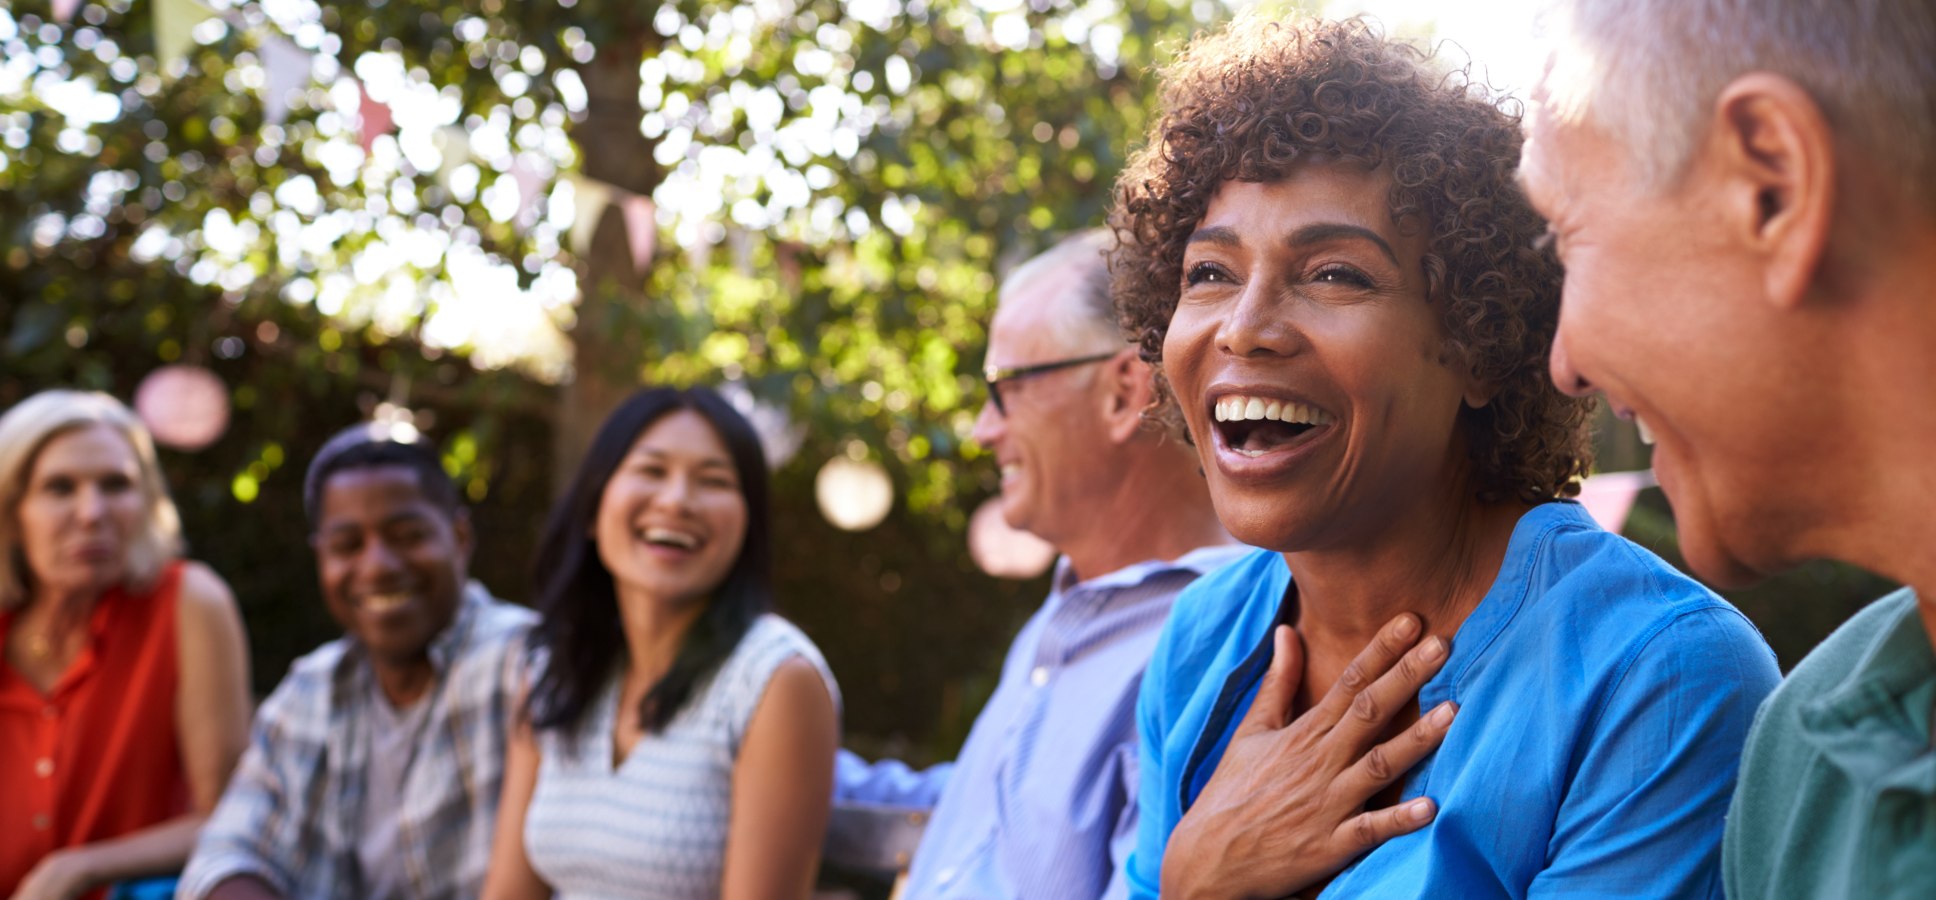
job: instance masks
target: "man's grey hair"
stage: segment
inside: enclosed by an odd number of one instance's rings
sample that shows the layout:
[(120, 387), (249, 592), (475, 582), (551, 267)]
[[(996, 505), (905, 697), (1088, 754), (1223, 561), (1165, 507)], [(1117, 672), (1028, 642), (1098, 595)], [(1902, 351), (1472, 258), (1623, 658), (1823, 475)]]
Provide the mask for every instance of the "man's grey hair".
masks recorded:
[(1786, 76), (1812, 95), (1838, 137), (1838, 147), (1859, 154), (1863, 167), (1877, 167), (1897, 178), (1905, 194), (1936, 210), (1936, 5), (1924, 0), (1552, 0), (1543, 24), (1554, 46), (1541, 100), (1562, 122), (1590, 124), (1627, 143), (1638, 170), (1654, 188), (1666, 188), (1683, 173), (1711, 121), (1715, 99), (1730, 81), (1754, 71)]
[(1009, 273), (1000, 286), (1000, 296), (1005, 299), (1022, 284), (1065, 266), (1079, 269), (1080, 281), (1079, 294), (1056, 306), (1054, 319), (1059, 339), (1073, 352), (1105, 352), (1124, 347), (1126, 342), (1119, 328), (1111, 296), (1107, 254), (1113, 245), (1113, 237), (1107, 229), (1097, 228), (1078, 232), (1063, 239), (1046, 251), (1026, 261)]

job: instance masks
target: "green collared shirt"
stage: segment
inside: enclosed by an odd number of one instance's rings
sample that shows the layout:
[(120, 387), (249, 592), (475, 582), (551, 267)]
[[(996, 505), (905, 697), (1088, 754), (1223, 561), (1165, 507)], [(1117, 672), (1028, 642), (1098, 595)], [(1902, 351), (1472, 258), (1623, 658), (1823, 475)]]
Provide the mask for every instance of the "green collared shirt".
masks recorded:
[(1936, 898), (1936, 748), (1932, 748), (1932, 714), (1936, 709), (1936, 660), (1912, 591), (1905, 589), (1873, 603), (1829, 637), (1799, 665), (1762, 707), (1749, 738), (1724, 838), (1723, 861), (1728, 896), (1736, 898)]

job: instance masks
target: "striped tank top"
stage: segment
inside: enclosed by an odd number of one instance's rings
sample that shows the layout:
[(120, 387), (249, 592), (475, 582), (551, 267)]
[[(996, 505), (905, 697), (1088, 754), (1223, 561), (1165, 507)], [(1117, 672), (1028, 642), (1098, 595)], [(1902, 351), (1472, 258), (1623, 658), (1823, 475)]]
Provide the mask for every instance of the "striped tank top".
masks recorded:
[(729, 824), (733, 769), (746, 729), (772, 674), (784, 661), (801, 656), (818, 669), (838, 707), (838, 687), (818, 650), (796, 627), (774, 614), (759, 617), (716, 673), (696, 687), (687, 704), (660, 733), (644, 735), (620, 764), (613, 766), (611, 749), (620, 685), (617, 676), (609, 680), (575, 733), (548, 728), (537, 735), (542, 758), (534, 792), (527, 809), (523, 838), (527, 856), (536, 873), (563, 898), (653, 898), (657, 900), (697, 900), (719, 896)]

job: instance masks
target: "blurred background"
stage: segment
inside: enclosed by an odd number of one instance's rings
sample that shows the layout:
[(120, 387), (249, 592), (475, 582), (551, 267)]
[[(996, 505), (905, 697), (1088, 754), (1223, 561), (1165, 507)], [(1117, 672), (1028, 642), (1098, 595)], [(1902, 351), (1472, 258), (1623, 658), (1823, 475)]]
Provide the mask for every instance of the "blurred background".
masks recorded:
[[(250, 632), (258, 692), (271, 688), (294, 657), (335, 635), (319, 601), (300, 506), (305, 461), (333, 431), (367, 417), (411, 425), (434, 439), (473, 506), (481, 540), (472, 573), (510, 600), (528, 596), (530, 550), (551, 498), (605, 412), (639, 383), (723, 384), (761, 428), (776, 466), (781, 606), (823, 648), (843, 687), (848, 746), (922, 762), (950, 758), (994, 684), (1008, 641), (1045, 594), (1047, 555), (984, 512), (997, 474), (967, 433), (983, 396), (978, 372), (999, 274), (1067, 232), (1101, 223), (1111, 181), (1149, 118), (1156, 67), (1192, 33), (1241, 10), (1213, 0), (756, 0), (751, 3), (507, 0), (17, 0), (0, 6), (0, 408), (54, 385), (102, 389), (138, 405), (166, 445), (162, 457), (193, 548), (236, 588)], [(1530, 0), (1450, 5), (1404, 0), (1305, 4), (1327, 14), (1373, 13), (1394, 32), (1429, 40), (1503, 89), (1523, 89), (1537, 72)], [(1787, 667), (1887, 583), (1844, 567), (1817, 564), (1730, 597), (1754, 618)], [(1677, 560), (1672, 519), (1658, 490), (1642, 490), (1623, 523), (1627, 535)], [(1597, 437), (1603, 471), (1645, 470), (1645, 450), (1625, 425), (1603, 418)]]

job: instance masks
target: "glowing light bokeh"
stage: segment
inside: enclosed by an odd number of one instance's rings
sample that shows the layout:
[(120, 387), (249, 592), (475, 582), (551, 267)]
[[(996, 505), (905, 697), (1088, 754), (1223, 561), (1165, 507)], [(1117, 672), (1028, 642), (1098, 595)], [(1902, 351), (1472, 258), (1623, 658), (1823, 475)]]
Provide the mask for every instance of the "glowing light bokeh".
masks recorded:
[(1031, 533), (1009, 526), (1003, 517), (1001, 498), (997, 496), (986, 501), (971, 515), (967, 536), (970, 555), (983, 571), (994, 577), (1022, 580), (1038, 577), (1049, 569), (1057, 555), (1052, 545)]
[(157, 443), (187, 451), (200, 450), (215, 442), (226, 430), (230, 416), (229, 393), (225, 384), (211, 372), (201, 367), (185, 365), (170, 365), (155, 370), (145, 377), (135, 393), (134, 404), (136, 412)]
[(837, 456), (822, 467), (815, 479), (815, 495), (820, 510), (830, 523), (843, 530), (856, 532), (871, 529), (880, 523), (891, 509), (894, 495), (892, 483), (886, 471), (877, 463), (870, 460), (857, 460), (847, 456)]

